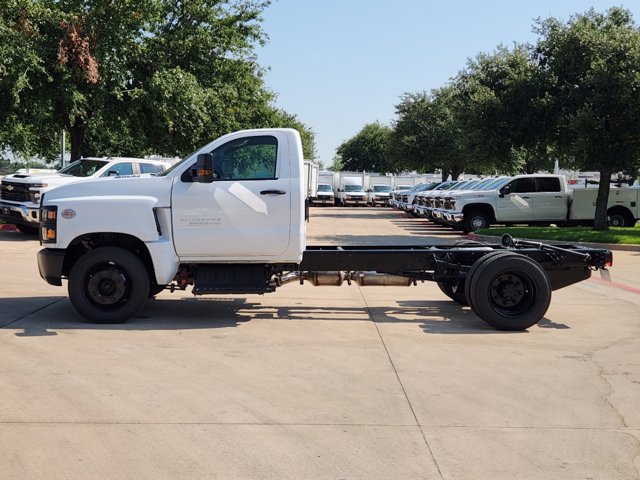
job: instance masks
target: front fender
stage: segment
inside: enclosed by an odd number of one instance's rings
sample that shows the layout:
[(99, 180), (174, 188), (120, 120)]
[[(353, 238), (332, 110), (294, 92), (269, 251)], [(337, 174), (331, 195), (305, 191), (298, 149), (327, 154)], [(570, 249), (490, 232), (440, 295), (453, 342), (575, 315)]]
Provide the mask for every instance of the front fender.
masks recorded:
[(159, 205), (158, 199), (150, 196), (93, 196), (95, 197), (61, 198), (54, 200), (58, 208), (57, 223), (57, 237), (55, 245), (47, 245), (56, 248), (67, 248), (72, 240), (84, 235), (101, 232), (119, 233), (131, 235), (145, 242), (157, 242), (160, 238), (159, 228), (153, 209)]

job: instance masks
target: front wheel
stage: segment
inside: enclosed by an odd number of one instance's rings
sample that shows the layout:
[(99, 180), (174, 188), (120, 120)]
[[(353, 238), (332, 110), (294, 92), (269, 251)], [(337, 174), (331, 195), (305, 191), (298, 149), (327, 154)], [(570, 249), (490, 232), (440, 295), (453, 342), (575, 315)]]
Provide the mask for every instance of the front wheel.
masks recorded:
[(145, 267), (138, 257), (128, 250), (116, 247), (102, 247), (91, 251), (79, 259), (72, 268), (69, 275), (68, 291), (71, 302), (76, 310), (84, 317), (94, 322), (103, 324), (124, 322), (137, 313), (144, 305), (149, 297), (150, 285), (149, 277)]
[(463, 226), (463, 232), (468, 233), (487, 228), (490, 226), (490, 219), (487, 214), (479, 211), (473, 211), (468, 214), (465, 213), (464, 217)]

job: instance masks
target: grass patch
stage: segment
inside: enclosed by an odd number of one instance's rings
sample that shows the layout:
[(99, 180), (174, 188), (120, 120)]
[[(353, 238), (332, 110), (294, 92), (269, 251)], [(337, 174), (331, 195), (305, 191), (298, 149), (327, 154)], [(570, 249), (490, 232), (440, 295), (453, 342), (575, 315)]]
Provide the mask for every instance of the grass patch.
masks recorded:
[(507, 233), (516, 238), (520, 238), (576, 242), (640, 245), (640, 224), (635, 227), (615, 228), (611, 227), (608, 231), (596, 231), (589, 227), (495, 227), (475, 232), (480, 235), (497, 236)]

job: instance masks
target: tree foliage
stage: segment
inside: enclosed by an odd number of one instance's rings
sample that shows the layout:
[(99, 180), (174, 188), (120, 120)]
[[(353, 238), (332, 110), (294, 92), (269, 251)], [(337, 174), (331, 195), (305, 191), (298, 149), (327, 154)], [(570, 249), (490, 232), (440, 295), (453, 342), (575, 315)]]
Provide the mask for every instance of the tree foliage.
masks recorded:
[(553, 106), (546, 88), (545, 78), (531, 54), (531, 47), (524, 45), (515, 45), (512, 50), (500, 45), (492, 54), (482, 53), (468, 63), (466, 69), (459, 73), (454, 82), (468, 99), (462, 112), (464, 128), (473, 157), (503, 173), (521, 172), (532, 173), (553, 168), (554, 159), (548, 146), (553, 124), (548, 122), (550, 112)]
[(557, 126), (557, 135), (552, 139), (558, 149), (574, 160), (579, 169), (599, 171), (601, 180), (596, 205), (595, 229), (607, 229), (606, 211), (612, 173), (628, 169), (637, 169), (640, 163), (640, 57), (640, 33), (629, 11), (613, 7), (605, 15), (592, 10), (573, 17), (565, 24), (553, 18), (538, 22), (538, 32), (541, 36), (536, 49), (538, 62), (547, 77), (549, 91), (555, 100), (554, 116), (549, 119)]
[(383, 173), (398, 173), (398, 165), (390, 160), (388, 152), (389, 139), (392, 132), (391, 128), (376, 122), (364, 126), (356, 135), (342, 143), (336, 150), (338, 159), (338, 163), (342, 169), (352, 171), (363, 171)]
[(264, 86), (261, 67), (254, 61), (253, 48), (267, 39), (260, 26), (260, 15), (270, 2), (259, 0), (122, 0), (117, 2), (97, 0), (0, 0), (0, 144), (24, 155), (54, 156), (57, 150), (57, 134), (64, 127), (70, 134), (72, 159), (84, 154), (140, 155), (150, 153), (182, 156), (215, 137), (237, 129), (276, 126), (293, 126), (300, 130), (308, 152), (313, 153), (313, 133), (293, 116), (277, 109), (272, 104), (274, 97)]

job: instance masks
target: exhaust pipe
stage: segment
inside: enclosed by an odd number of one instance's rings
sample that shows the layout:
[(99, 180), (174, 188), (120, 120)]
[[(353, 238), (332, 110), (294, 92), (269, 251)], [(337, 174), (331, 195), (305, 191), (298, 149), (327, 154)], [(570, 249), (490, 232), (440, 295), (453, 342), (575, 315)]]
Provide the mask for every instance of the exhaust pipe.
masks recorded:
[(416, 283), (413, 279), (406, 277), (381, 273), (373, 271), (348, 272), (344, 271), (313, 271), (311, 272), (291, 272), (276, 278), (276, 286), (281, 286), (289, 283), (298, 281), (302, 284), (305, 280), (315, 286), (340, 286), (346, 281), (349, 285), (354, 282), (361, 286), (409, 286)]

